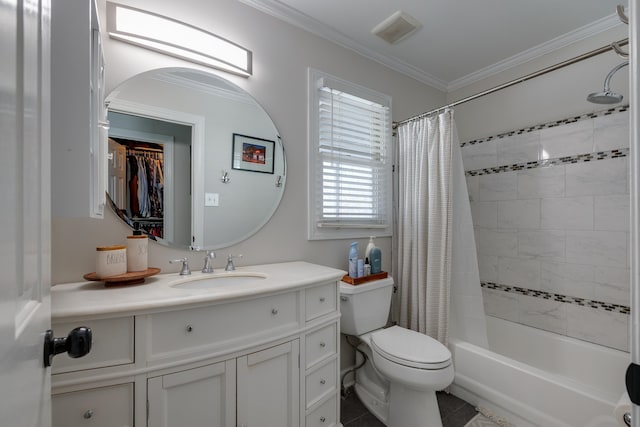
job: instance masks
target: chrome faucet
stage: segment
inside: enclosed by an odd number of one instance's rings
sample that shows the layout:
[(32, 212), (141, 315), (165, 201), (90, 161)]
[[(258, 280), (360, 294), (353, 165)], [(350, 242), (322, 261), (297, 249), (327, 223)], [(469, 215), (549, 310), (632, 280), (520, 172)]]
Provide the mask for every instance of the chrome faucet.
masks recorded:
[(233, 258), (242, 258), (243, 256), (242, 254), (236, 255), (229, 254), (227, 260), (227, 264), (225, 268), (225, 271), (233, 271), (235, 270), (235, 266), (233, 262)]
[(181, 270), (179, 274), (182, 275), (190, 275), (191, 273), (188, 262), (188, 258), (180, 258), (182, 259), (170, 260), (169, 263), (175, 263), (182, 262), (182, 266)]
[(211, 250), (210, 251), (206, 251), (206, 254), (204, 260), (204, 266), (202, 270), (202, 273), (213, 273), (214, 271), (212, 263), (212, 261), (216, 256), (215, 252)]

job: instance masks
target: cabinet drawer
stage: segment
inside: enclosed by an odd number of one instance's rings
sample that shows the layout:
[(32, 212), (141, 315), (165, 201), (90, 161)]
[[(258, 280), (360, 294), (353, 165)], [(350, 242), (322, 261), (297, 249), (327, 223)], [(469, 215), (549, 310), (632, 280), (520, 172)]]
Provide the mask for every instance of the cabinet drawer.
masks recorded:
[(336, 310), (337, 296), (337, 284), (333, 282), (327, 284), (306, 289), (306, 319), (307, 321), (331, 312)]
[(133, 384), (129, 383), (112, 386), (59, 394), (52, 396), (52, 427), (73, 427), (80, 426), (103, 427), (133, 427)]
[(306, 336), (306, 367), (308, 368), (317, 363), (337, 353), (337, 324), (334, 323), (318, 330), (310, 333)]
[(308, 408), (329, 394), (336, 392), (337, 372), (337, 362), (335, 359), (318, 369), (306, 375), (306, 390), (307, 408)]
[(332, 427), (337, 425), (337, 409), (336, 398), (334, 396), (306, 416), (306, 427)]
[(55, 336), (65, 336), (74, 328), (80, 326), (86, 326), (92, 329), (92, 347), (90, 353), (82, 358), (71, 358), (65, 352), (55, 357), (52, 366), (52, 374), (56, 374), (96, 368), (129, 364), (134, 363), (134, 317), (119, 318), (63, 323), (54, 323), (53, 328)]
[(293, 331), (298, 327), (299, 314), (297, 292), (289, 293), (233, 303), (226, 303), (213, 306), (154, 314), (150, 316), (150, 350), (152, 359), (193, 351), (199, 348), (228, 348), (233, 345), (252, 344), (262, 336)]

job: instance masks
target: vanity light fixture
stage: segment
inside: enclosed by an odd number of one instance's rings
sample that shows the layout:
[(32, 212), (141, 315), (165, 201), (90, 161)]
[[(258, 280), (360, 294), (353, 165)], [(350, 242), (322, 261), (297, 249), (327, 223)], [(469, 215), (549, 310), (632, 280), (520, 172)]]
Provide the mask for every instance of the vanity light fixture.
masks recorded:
[(109, 37), (179, 58), (246, 77), (252, 75), (252, 52), (232, 42), (214, 34), (188, 24), (163, 16), (146, 11), (115, 3), (107, 2), (107, 29)]

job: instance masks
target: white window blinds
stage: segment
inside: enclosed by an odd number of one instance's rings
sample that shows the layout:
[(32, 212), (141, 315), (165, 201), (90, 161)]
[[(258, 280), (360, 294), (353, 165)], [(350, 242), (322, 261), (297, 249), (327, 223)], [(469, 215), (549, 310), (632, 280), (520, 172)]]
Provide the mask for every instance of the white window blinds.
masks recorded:
[(310, 136), (314, 143), (311, 158), (313, 173), (310, 179), (312, 198), (310, 209), (312, 225), (318, 228), (341, 229), (360, 229), (355, 233), (365, 236), (373, 234), (372, 230), (389, 231), (391, 224), (391, 133), (390, 100), (387, 96), (344, 82), (324, 77), (316, 79), (314, 107), (317, 117), (316, 135)]

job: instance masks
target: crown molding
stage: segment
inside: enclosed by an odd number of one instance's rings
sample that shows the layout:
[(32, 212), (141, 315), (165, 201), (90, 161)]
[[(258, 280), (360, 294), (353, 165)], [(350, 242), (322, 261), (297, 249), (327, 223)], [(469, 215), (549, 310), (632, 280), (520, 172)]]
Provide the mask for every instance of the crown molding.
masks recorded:
[(527, 50), (450, 82), (447, 86), (446, 92), (454, 91), (497, 74), (553, 52), (561, 49), (572, 44), (608, 30), (622, 24), (617, 15), (613, 14), (572, 31), (561, 36)]
[(172, 85), (189, 89), (194, 91), (237, 102), (252, 105), (256, 105), (256, 101), (247, 93), (215, 86), (202, 82), (196, 81), (174, 73), (171, 71), (167, 71), (163, 72), (159, 72), (153, 75), (152, 79), (164, 82)]
[(418, 68), (407, 63), (392, 56), (381, 54), (370, 49), (348, 37), (331, 27), (276, 0), (238, 0), (245, 4), (300, 28), (343, 47), (351, 50), (363, 56), (373, 60), (387, 67), (435, 88), (442, 91), (446, 91), (447, 87), (447, 81), (428, 74)]
[(587, 38), (615, 27), (622, 24), (617, 15), (613, 14), (577, 29), (489, 66), (452, 81), (443, 80), (392, 56), (381, 54), (370, 49), (348, 37), (336, 30), (307, 15), (276, 0), (238, 0), (245, 4), (334, 43), (351, 50), (396, 71), (444, 92), (450, 92), (492, 76), (540, 57)]

